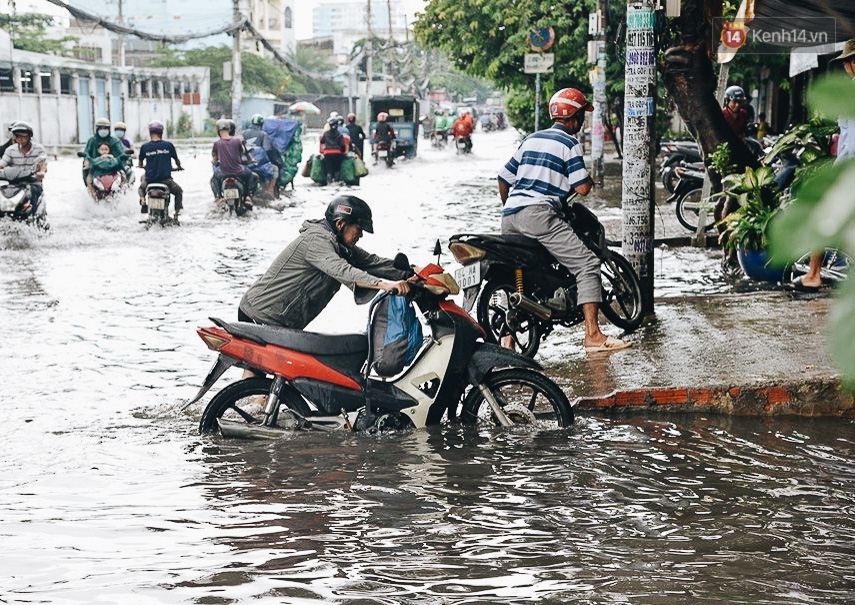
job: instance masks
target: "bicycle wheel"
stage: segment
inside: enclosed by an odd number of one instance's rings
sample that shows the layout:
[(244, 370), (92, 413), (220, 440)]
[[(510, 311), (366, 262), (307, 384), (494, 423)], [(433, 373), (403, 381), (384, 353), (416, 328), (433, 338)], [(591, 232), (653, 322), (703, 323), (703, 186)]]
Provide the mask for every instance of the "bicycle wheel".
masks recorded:
[(508, 283), (494, 282), (487, 282), (480, 296), (476, 312), (476, 318), (487, 334), (489, 341), (495, 344), (501, 344), (505, 337), (510, 336), (516, 349), (522, 354), (533, 358), (539, 347), (541, 336), (541, 328), (539, 322), (526, 312), (515, 309), (509, 304), (509, 295), (517, 290)]
[(630, 263), (622, 256), (611, 251), (601, 266), (603, 289), (600, 309), (609, 321), (623, 330), (630, 331), (639, 327), (643, 319), (642, 293), (639, 278)]
[[(843, 252), (836, 249), (828, 248), (824, 252), (823, 260), (820, 269), (820, 274), (823, 281), (832, 283), (841, 281), (846, 279), (853, 260)], [(807, 253), (795, 261), (789, 268), (788, 272), (790, 276), (788, 280), (808, 273), (812, 253)]]
[[(707, 208), (702, 195), (702, 188), (697, 188), (688, 192), (678, 201), (675, 207), (677, 218), (681, 225), (693, 232), (697, 231), (699, 220), (699, 216), (702, 209), (706, 212)], [(707, 211), (706, 216), (705, 230), (709, 231), (715, 228), (715, 223), (713, 219), (712, 213)]]
[[(541, 425), (545, 428), (556, 428), (570, 426), (574, 421), (574, 413), (564, 392), (551, 379), (533, 370), (520, 368), (510, 368), (492, 372), (484, 381), (507, 416), (516, 425)], [(480, 422), (498, 424), (491, 407), (479, 389), (473, 387), (464, 399), (461, 416), (461, 421), (466, 424), (476, 424)]]

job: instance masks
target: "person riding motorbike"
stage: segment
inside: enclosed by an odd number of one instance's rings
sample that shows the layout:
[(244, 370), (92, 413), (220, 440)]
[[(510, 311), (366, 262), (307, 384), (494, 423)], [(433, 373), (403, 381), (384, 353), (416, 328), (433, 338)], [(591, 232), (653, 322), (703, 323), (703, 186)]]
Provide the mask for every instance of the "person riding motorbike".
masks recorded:
[(320, 138), (320, 152), (323, 156), (327, 175), (327, 182), (339, 180), (342, 161), (350, 149), (351, 143), (349, 134), (343, 134), (339, 128), (339, 118), (334, 117), (328, 120), (329, 129), (324, 132)]
[(575, 136), (584, 124), (584, 113), (593, 111), (593, 107), (581, 92), (572, 88), (564, 88), (554, 93), (549, 103), (549, 114), (553, 121), (552, 127), (533, 133), (526, 138), (498, 175), (498, 187), (503, 206), (502, 219), (502, 235), (522, 235), (539, 241), (555, 259), (567, 268), (576, 278), (578, 287), (577, 302), (582, 307), (585, 327), (584, 346), (587, 353), (610, 352), (629, 347), (633, 343), (602, 334), (598, 322), (598, 311), (601, 300), (602, 285), (599, 259), (587, 248), (560, 214), (561, 200), (573, 191), (585, 196), (590, 192), (593, 182), (585, 168), (582, 145)]
[(83, 162), (83, 176), (85, 185), (91, 190), (92, 182), (90, 171), (91, 160), (98, 157), (98, 147), (105, 142), (110, 146), (111, 153), (123, 168), (120, 172), (126, 183), (132, 180), (132, 167), (127, 164), (125, 147), (119, 139), (111, 135), (110, 121), (106, 118), (102, 117), (97, 120), (95, 124), (96, 131), (94, 135), (88, 139), (87, 143), (84, 150), (85, 156)]
[(352, 113), (347, 113), (347, 122), (346, 127), (350, 137), (351, 143), (351, 147), (357, 154), (359, 158), (363, 158), (365, 134), (363, 128), (356, 123), (356, 114)]
[(219, 140), (214, 143), (212, 149), (212, 162), (214, 166), (214, 175), (210, 182), (213, 193), (218, 204), (225, 203), (222, 199), (222, 178), (231, 177), (239, 178), (243, 183), (245, 194), (245, 205), (252, 207), (251, 195), (257, 185), (258, 178), (255, 173), (248, 169), (242, 160), (243, 156), (249, 156), (240, 137), (234, 137), (235, 125), (231, 120), (222, 119), (217, 121), (217, 127)]
[(130, 183), (134, 183), (135, 173), (133, 170), (133, 157), (135, 154), (135, 150), (132, 142), (125, 137), (127, 129), (126, 124), (122, 121), (118, 121), (114, 123), (113, 128), (114, 136), (120, 140), (126, 151), (126, 165), (123, 167)]
[(736, 135), (744, 138), (747, 131), (748, 119), (748, 115), (746, 111), (742, 106), (743, 102), (747, 100), (743, 89), (739, 86), (734, 85), (727, 88), (725, 92), (725, 102), (722, 111), (724, 117), (730, 127)]
[(453, 128), (453, 134), (455, 138), (455, 141), (462, 138), (465, 143), (467, 152), (470, 152), (472, 148), (472, 140), (471, 136), (472, 132), (472, 124), (471, 119), (467, 120), (465, 116), (470, 114), (466, 114), (458, 118), (455, 122)]
[(146, 185), (153, 183), (161, 183), (167, 186), (174, 200), (174, 220), (178, 220), (179, 214), (183, 207), (183, 190), (172, 178), (172, 160), (174, 159), (176, 166), (176, 170), (183, 170), (175, 148), (171, 142), (163, 140), (164, 126), (160, 121), (155, 120), (148, 125), (150, 140), (141, 146), (139, 156), (138, 167), (145, 168), (145, 173), (141, 179), (139, 189), (141, 212), (147, 212), (146, 191)]
[(342, 285), (352, 289), (358, 305), (367, 302), (373, 297), (374, 290), (409, 292), (408, 272), (395, 268), (392, 260), (369, 253), (356, 245), (364, 232), (373, 233), (372, 212), (367, 203), (356, 196), (344, 195), (334, 198), (329, 204), (322, 219), (308, 220), (303, 223), (299, 236), (282, 251), (267, 270), (249, 289), (239, 303), (238, 320), (298, 329), (303, 329), (322, 312)]
[(279, 177), (279, 172), (282, 166), (281, 155), (271, 142), (268, 134), (262, 130), (264, 119), (261, 114), (254, 114), (250, 119), (250, 126), (242, 132), (242, 136), (245, 146), (251, 155), (253, 162), (248, 166), (251, 171), (256, 173), (262, 183), (263, 193), (271, 199), (275, 198), (275, 187)]
[(6, 148), (0, 160), (0, 169), (8, 167), (16, 167), (29, 176), (25, 177), (30, 187), (30, 199), (22, 210), (26, 213), (35, 210), (41, 202), (42, 188), (42, 182), (47, 170), (47, 155), (43, 146), (33, 141), (34, 130), (29, 123), (22, 121), (15, 121), (10, 128), (14, 143)]
[[(394, 142), (396, 137), (393, 127), (387, 121), (389, 115), (385, 112), (380, 112), (377, 117), (378, 122), (373, 135), (374, 144), (376, 150), (378, 145), (385, 145), (389, 151), (390, 157), (394, 155), (393, 150)], [(375, 152), (375, 158), (374, 163), (377, 164), (377, 157)]]
[(446, 143), (448, 131), (446, 127), (446, 118), (445, 113), (441, 110), (436, 110), (433, 123), (434, 137), (444, 144)]

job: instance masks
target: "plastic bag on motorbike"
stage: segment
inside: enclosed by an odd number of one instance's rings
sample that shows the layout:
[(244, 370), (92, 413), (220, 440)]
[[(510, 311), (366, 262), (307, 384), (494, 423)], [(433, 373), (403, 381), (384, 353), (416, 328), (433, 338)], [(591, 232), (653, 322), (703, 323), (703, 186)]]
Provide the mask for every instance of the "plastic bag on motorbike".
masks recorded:
[(413, 361), (423, 341), (422, 327), (415, 313), (413, 305), (406, 297), (394, 295), (383, 297), (379, 296), (372, 302), (369, 312), (368, 334), (370, 339), (372, 354), (372, 369), (381, 376), (388, 377), (398, 374)]
[(317, 154), (313, 156), (311, 165), (310, 174), (312, 180), (317, 183), (321, 184), (325, 184), (327, 175), (326, 170), (326, 166), (322, 155)]
[(366, 165), (362, 159), (357, 157), (354, 161), (355, 171), (357, 177), (363, 177), (368, 175), (369, 171)]

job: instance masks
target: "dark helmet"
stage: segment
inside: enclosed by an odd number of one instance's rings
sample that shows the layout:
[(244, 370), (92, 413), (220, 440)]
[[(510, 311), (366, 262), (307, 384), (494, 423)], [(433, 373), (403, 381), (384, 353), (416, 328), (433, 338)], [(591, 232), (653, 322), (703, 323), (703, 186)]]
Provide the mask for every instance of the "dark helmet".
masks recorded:
[(332, 117), (330, 118), (329, 118), (327, 123), (331, 129), (337, 129), (339, 126), (340, 122), (340, 118), (338, 117)]
[(356, 196), (348, 195), (341, 195), (333, 199), (328, 206), (325, 213), (325, 217), (329, 224), (334, 227), (336, 220), (340, 219), (344, 220), (347, 224), (358, 224), (366, 233), (373, 233), (372, 211), (366, 202)]
[(260, 114), (256, 113), (250, 119), (249, 124), (255, 126), (262, 126), (264, 121), (264, 117)]
[(164, 126), (162, 122), (155, 120), (148, 124), (149, 133), (155, 133), (162, 136), (164, 131)]
[(236, 132), (236, 122), (232, 119), (227, 119), (227, 120), (229, 127), (229, 132), (230, 136), (234, 136)]

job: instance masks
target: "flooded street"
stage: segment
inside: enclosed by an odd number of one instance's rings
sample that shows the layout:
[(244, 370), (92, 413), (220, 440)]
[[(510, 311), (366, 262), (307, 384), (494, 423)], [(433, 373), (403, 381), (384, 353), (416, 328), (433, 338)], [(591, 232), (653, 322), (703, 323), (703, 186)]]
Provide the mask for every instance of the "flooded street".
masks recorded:
[[(446, 240), (457, 231), (499, 231), (499, 205), (494, 175), (517, 147), (511, 130), (474, 136), (474, 155), (462, 157), (420, 141), (419, 157), (389, 169), (379, 165), (355, 188), (321, 188), (301, 176), (275, 208), (259, 208), (250, 218), (227, 217), (213, 207), (208, 146), (178, 148), (185, 171), (174, 175), (186, 192), (181, 228), (144, 230), (134, 193), (109, 206), (96, 207), (82, 185), (78, 157), (51, 161), (44, 187), (52, 230), (44, 236), (5, 222), (0, 225), (0, 402), (5, 433), (0, 444), (0, 603), (511, 603), (534, 602), (672, 603), (676, 602), (849, 603), (855, 600), (855, 446), (851, 421), (690, 416), (579, 418), (572, 429), (552, 432), (463, 430), (455, 426), (384, 436), (302, 433), (277, 442), (239, 442), (198, 436), (197, 425), (204, 403), (179, 411), (194, 395), (215, 357), (194, 332), (212, 316), (235, 320), (239, 298), (309, 218), (318, 218), (338, 191), (359, 195), (373, 207), (375, 231), (359, 244), (386, 257), (403, 250), (415, 264), (429, 263), (435, 239), (443, 241), (442, 265), (454, 269)], [(720, 251), (657, 249), (657, 297), (732, 291), (716, 270)], [(352, 333), (364, 328), (367, 312), (343, 289), (309, 330)], [(580, 331), (567, 330), (544, 345), (540, 358), (549, 370), (566, 354), (581, 354)], [(592, 198), (589, 203), (618, 238), (620, 210), (615, 199)], [(217, 389), (240, 375), (233, 368)]]

